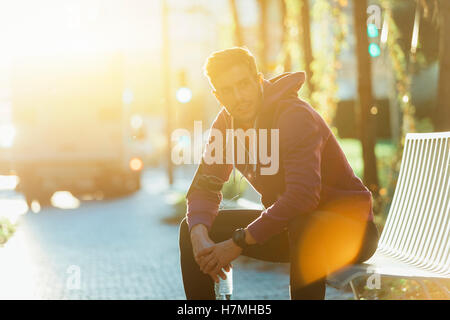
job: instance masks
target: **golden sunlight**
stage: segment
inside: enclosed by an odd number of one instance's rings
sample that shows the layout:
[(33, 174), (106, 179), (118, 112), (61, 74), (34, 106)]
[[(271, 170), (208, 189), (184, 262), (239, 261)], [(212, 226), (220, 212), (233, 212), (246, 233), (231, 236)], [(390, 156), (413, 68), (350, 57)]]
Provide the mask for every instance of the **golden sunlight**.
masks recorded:
[(16, 224), (20, 216), (24, 214), (28, 211), (28, 207), (25, 201), (21, 199), (0, 199), (0, 213), (1, 211), (0, 217), (6, 218), (8, 220), (13, 224)]
[(39, 213), (41, 211), (41, 207), (38, 201), (34, 200), (35, 201), (32, 201), (30, 209), (33, 213)]
[(22, 230), (18, 230), (16, 235), (2, 248), (2, 272), (0, 272), (0, 283), (2, 284), (0, 294), (0, 299), (42, 299), (38, 283), (39, 279), (37, 275), (37, 268), (33, 258), (36, 253), (37, 246), (31, 248), (28, 244), (33, 243), (32, 235), (28, 234)]
[(18, 177), (16, 176), (0, 176), (0, 190), (14, 190), (16, 187), (18, 183)]
[(4, 125), (0, 125), (0, 148), (9, 148), (13, 145), (16, 132), (15, 127), (11, 124), (2, 124)]
[(46, 0), (40, 1), (17, 0), (13, 1), (5, 1), (0, 4), (0, 36), (2, 49), (0, 53), (0, 60), (5, 63), (12, 64), (15, 58), (21, 56), (42, 56), (66, 54), (122, 52), (128, 50), (159, 48), (160, 44), (159, 18), (157, 14), (159, 10), (159, 2), (150, 1), (142, 5), (141, 12), (146, 12), (145, 16), (130, 9), (127, 1), (120, 1), (82, 0), (78, 1), (68, 0)]

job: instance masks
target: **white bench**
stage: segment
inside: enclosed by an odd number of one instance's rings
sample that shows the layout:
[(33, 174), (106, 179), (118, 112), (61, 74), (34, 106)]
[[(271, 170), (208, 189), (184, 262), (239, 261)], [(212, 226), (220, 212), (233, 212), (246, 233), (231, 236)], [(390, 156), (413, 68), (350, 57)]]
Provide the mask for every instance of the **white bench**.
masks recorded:
[(354, 279), (371, 274), (415, 280), (421, 285), (430, 300), (430, 295), (423, 280), (430, 280), (437, 284), (449, 298), (450, 296), (448, 289), (436, 280), (443, 279), (450, 279), (450, 132), (439, 133), (407, 133), (400, 171), (394, 195), (385, 226), (382, 232), (376, 253), (367, 261), (359, 265), (353, 265), (336, 272), (328, 277), (328, 284), (340, 290), (350, 283), (356, 300), (360, 298), (353, 283)]

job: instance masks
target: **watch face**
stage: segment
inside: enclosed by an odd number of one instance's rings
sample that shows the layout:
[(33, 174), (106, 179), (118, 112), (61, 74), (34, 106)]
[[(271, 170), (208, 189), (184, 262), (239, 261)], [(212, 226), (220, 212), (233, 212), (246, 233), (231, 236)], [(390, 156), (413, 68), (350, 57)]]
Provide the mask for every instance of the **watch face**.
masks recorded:
[(232, 239), (236, 244), (238, 244), (238, 230), (236, 230), (233, 232)]
[(244, 244), (246, 244), (245, 241), (245, 230), (241, 229), (243, 230), (240, 230), (240, 235), (242, 240)]

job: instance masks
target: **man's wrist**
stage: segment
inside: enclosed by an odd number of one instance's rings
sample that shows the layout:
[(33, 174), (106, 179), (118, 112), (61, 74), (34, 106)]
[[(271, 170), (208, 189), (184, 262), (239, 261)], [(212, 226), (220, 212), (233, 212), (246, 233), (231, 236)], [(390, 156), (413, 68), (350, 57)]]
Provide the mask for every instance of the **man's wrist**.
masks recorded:
[(231, 237), (228, 241), (234, 249), (239, 250), (240, 254), (241, 254), (243, 250), (240, 246), (236, 244), (232, 238)]

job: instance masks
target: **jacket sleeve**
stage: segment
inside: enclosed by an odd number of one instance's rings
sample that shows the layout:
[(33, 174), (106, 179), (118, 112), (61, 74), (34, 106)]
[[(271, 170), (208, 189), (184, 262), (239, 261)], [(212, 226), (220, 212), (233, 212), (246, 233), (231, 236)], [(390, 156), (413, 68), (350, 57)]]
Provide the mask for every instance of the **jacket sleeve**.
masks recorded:
[(204, 150), (203, 156), (192, 181), (186, 196), (187, 206), (186, 220), (190, 231), (192, 227), (198, 224), (204, 224), (209, 231), (213, 222), (218, 213), (219, 206), (223, 198), (221, 190), (225, 182), (228, 180), (232, 170), (232, 164), (226, 164), (225, 159), (225, 151), (226, 147), (225, 140), (225, 135), (227, 116), (223, 110), (222, 110), (214, 121), (211, 129), (216, 129), (220, 131), (223, 138), (222, 149), (223, 159), (222, 163), (213, 163), (209, 164), (205, 159), (205, 155), (212, 147), (214, 138), (211, 133)]
[(319, 204), (321, 188), (321, 148), (324, 139), (320, 130), (319, 125), (310, 113), (300, 108), (291, 108), (279, 116), (280, 158), (284, 165), (285, 190), (273, 205), (264, 210), (258, 218), (248, 225), (248, 231), (258, 243), (263, 243), (273, 236), (283, 231), (287, 226), (290, 220), (300, 214), (305, 214), (316, 209)]

